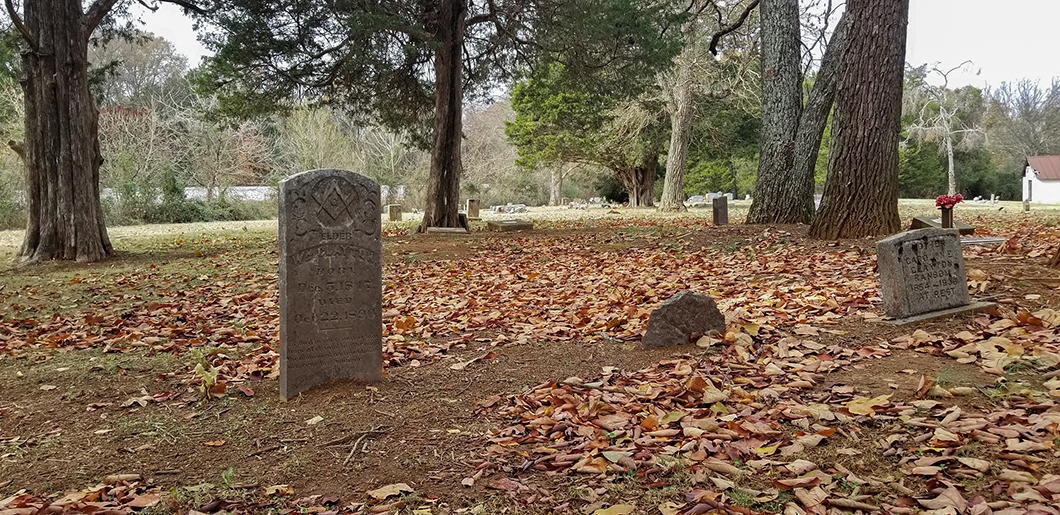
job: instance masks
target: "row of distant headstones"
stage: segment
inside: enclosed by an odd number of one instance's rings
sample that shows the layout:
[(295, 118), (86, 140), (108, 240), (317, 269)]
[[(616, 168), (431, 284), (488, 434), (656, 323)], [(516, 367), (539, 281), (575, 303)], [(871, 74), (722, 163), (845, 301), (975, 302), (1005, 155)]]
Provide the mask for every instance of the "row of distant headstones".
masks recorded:
[[(315, 170), (292, 176), (281, 183), (279, 205), (280, 374), (281, 396), (286, 398), (335, 379), (382, 380), (382, 260), (379, 186), (368, 178), (343, 170)], [(969, 304), (959, 236), (953, 230), (925, 229), (902, 233), (880, 241), (877, 250), (881, 302), (887, 315), (898, 320)], [(714, 220), (719, 226), (728, 223), (727, 197), (713, 198)], [(477, 209), (477, 202), (469, 203), (469, 215)], [(677, 338), (672, 344), (687, 343)]]

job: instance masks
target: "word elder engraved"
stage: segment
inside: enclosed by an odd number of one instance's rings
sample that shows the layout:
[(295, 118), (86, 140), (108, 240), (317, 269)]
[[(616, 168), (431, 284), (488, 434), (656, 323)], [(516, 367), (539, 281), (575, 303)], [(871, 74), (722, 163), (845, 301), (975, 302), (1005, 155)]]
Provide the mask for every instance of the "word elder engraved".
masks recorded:
[(310, 388), (338, 379), (377, 381), (382, 378), (381, 296), (381, 242), (380, 195), (378, 185), (366, 177), (343, 170), (311, 170), (291, 177), (280, 183), (279, 217), (280, 382), (281, 398), (288, 399)]

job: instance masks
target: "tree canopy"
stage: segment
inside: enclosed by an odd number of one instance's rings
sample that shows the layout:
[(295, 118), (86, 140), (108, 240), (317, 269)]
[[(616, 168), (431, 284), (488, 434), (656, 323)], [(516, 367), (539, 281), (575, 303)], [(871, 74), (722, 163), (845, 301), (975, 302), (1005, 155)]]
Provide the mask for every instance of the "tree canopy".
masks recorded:
[(669, 28), (682, 15), (665, 2), (655, 4), (633, 0), (559, 0), (531, 2), (512, 0), (389, 0), (374, 2), (307, 2), (303, 0), (219, 0), (208, 16), (216, 29), (205, 41), (217, 53), (208, 63), (202, 82), (220, 93), (222, 110), (243, 115), (299, 104), (334, 103), (356, 116), (411, 133), (420, 145), (433, 151), (423, 228), (435, 225), (456, 227), (461, 164), (460, 155), (461, 119), (464, 99), (482, 95), (523, 68), (559, 60), (572, 71), (611, 69), (618, 73), (667, 58), (675, 46)]

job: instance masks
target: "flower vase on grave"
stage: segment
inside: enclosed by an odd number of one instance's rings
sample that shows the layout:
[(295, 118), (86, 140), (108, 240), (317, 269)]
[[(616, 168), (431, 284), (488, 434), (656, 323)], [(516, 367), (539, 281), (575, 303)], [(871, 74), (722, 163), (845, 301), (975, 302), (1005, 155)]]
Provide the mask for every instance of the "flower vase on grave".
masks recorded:
[(941, 220), (941, 224), (942, 228), (954, 228), (953, 215), (953, 208), (959, 203), (963, 201), (963, 196), (959, 194), (954, 195), (941, 195), (936, 198), (936, 206), (942, 211)]
[(942, 228), (954, 228), (953, 215), (953, 208), (947, 208), (943, 207), (941, 210), (941, 222)]

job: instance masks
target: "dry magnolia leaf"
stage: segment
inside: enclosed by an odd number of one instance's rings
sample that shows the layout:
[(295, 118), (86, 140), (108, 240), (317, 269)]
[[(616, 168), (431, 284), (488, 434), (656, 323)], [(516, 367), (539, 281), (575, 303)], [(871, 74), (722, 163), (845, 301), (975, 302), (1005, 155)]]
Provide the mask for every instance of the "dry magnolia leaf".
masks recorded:
[(396, 496), (414, 492), (414, 489), (405, 483), (393, 483), (367, 492), (370, 496), (376, 499), (382, 500), (392, 496)]

